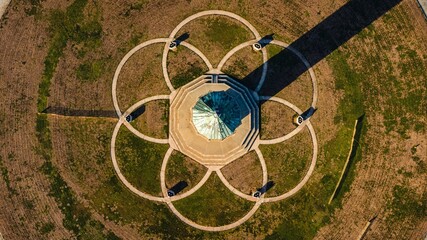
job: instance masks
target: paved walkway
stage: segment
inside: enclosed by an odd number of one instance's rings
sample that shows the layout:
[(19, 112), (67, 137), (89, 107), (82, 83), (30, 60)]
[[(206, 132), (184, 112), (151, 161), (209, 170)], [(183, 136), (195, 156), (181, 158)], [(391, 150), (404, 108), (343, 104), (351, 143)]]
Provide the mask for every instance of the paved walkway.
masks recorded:
[[(255, 38), (239, 45), (234, 48), (225, 55), (216, 68), (212, 66), (210, 62), (202, 52), (192, 45), (187, 42), (181, 42), (180, 45), (186, 47), (196, 53), (206, 64), (210, 72), (215, 73), (219, 73), (227, 61), (237, 52), (246, 47), (250, 46), (262, 38), (257, 31), (249, 22), (237, 15), (232, 13), (219, 10), (208, 10), (192, 15), (184, 20), (173, 30), (168, 38), (161, 38), (150, 40), (140, 44), (127, 53), (118, 66), (114, 75), (112, 86), (112, 94), (114, 107), (119, 118), (118, 122), (114, 130), (111, 142), (111, 155), (114, 168), (119, 178), (131, 191), (140, 196), (153, 201), (163, 202), (167, 204), (173, 213), (185, 223), (196, 228), (207, 231), (222, 231), (231, 229), (236, 227), (248, 220), (256, 211), (263, 202), (272, 202), (282, 200), (291, 196), (299, 191), (307, 182), (314, 170), (318, 152), (318, 145), (314, 129), (308, 119), (302, 124), (286, 135), (278, 138), (266, 140), (260, 140), (258, 144), (274, 144), (282, 142), (289, 139), (301, 131), (304, 127), (308, 128), (312, 138), (313, 146), (313, 154), (310, 166), (304, 178), (291, 190), (279, 196), (273, 197), (265, 197), (267, 193), (258, 198), (243, 193), (230, 184), (221, 171), (221, 166), (213, 167), (209, 167), (206, 173), (199, 183), (191, 189), (187, 191), (172, 197), (168, 197), (165, 178), (167, 164), (173, 151), (172, 145), (168, 150), (163, 159), (160, 174), (160, 181), (163, 197), (152, 196), (137, 189), (130, 183), (126, 179), (121, 172), (115, 155), (116, 139), (120, 128), (123, 123), (129, 130), (137, 136), (145, 140), (161, 144), (170, 144), (169, 139), (159, 139), (147, 136), (137, 130), (125, 120), (125, 117), (141, 106), (150, 101), (161, 100), (169, 100), (171, 95), (160, 95), (147, 98), (138, 102), (133, 105), (122, 114), (117, 99), (116, 90), (118, 78), (123, 67), (129, 58), (135, 53), (143, 48), (152, 44), (161, 43), (165, 43), (162, 60), (162, 68), (165, 81), (172, 94), (176, 91), (169, 78), (167, 67), (167, 57), (170, 50), (169, 47), (170, 42), (174, 40), (176, 35), (184, 25), (200, 17), (210, 15), (220, 15), (230, 17), (239, 21), (243, 24), (251, 31)], [(189, 196), (201, 188), (211, 176), (212, 172), (216, 173), (227, 188), (238, 196), (250, 201), (255, 202), (253, 208), (245, 215), (240, 219), (233, 223), (222, 226), (204, 226), (194, 222), (184, 216), (174, 207), (173, 202)], [(306, 65), (312, 80), (313, 90), (312, 107), (315, 108), (317, 101), (317, 81), (313, 70), (303, 55), (283, 42), (274, 40), (269, 44), (273, 44), (287, 48), (299, 57), (302, 62)], [(285, 105), (289, 107), (299, 114), (303, 113), (297, 106), (281, 98), (270, 96), (261, 96), (259, 100), (268, 100), (277, 102)], [(257, 93), (262, 87), (266, 77), (268, 65), (267, 64), (268, 57), (266, 49), (262, 47), (263, 61), (263, 68), (261, 77), (256, 89)], [(256, 145), (254, 148), (261, 163), (263, 180), (263, 185), (267, 184), (268, 178), (267, 167), (261, 151)]]
[(145, 140), (156, 143), (163, 144), (167, 144), (169, 143), (169, 139), (160, 139), (151, 137), (144, 134), (134, 128), (130, 123), (125, 120), (125, 118), (135, 110), (142, 106), (148, 102), (158, 100), (169, 100), (170, 96), (171, 95), (156, 95), (158, 96), (154, 96), (147, 98), (146, 98), (136, 103), (129, 108), (124, 113), (120, 118), (125, 126), (133, 133), (139, 137)]
[[(156, 38), (158, 39), (153, 39), (142, 43), (138, 45), (128, 52), (123, 58), (116, 69), (113, 79), (112, 86), (112, 93), (113, 105), (119, 118), (122, 114), (118, 103), (117, 94), (117, 84), (120, 73), (123, 67), (130, 57), (138, 51), (147, 46), (158, 43), (166, 43), (167, 47), (173, 39), (171, 38)], [(191, 44), (182, 41), (181, 45), (186, 47), (193, 51), (205, 62), (209, 69), (212, 69), (212, 65), (203, 53)], [(162, 62), (164, 78), (167, 85), (171, 92), (175, 90), (170, 81), (166, 67), (167, 63), (167, 57), (165, 58), (163, 54)], [(169, 48), (166, 49), (169, 51)]]
[(116, 147), (116, 140), (118, 132), (122, 124), (123, 124), (124, 118), (120, 118), (113, 132), (111, 143), (111, 156), (115, 172), (119, 178), (128, 189), (139, 196), (153, 201), (165, 202), (165, 199), (162, 197), (158, 197), (145, 193), (141, 191), (136, 188), (130, 183), (127, 180), (121, 172), (121, 171), (116, 158), (116, 151), (115, 153)]
[[(227, 53), (222, 59), (218, 65), (217, 68), (218, 71), (222, 71), (222, 69), (225, 64), (229, 59), (232, 56), (237, 52), (246, 47), (251, 46), (255, 43), (260, 39), (253, 39), (255, 40), (250, 40), (239, 45), (234, 48)], [(257, 86), (255, 90), (257, 92), (259, 92), (265, 81), (267, 73), (268, 65), (268, 56), (266, 48), (262, 48), (261, 53), (262, 51), (263, 61), (263, 67), (261, 77)]]
[[(289, 139), (294, 136), (302, 130), (305, 126), (307, 122), (302, 122), (304, 123), (300, 125), (292, 131), (284, 136), (273, 139), (264, 140), (260, 139), (259, 143), (262, 144), (276, 144), (284, 141)], [(304, 113), (300, 110), (300, 109), (293, 104), (283, 99), (277, 97), (265, 96), (260, 96), (260, 100), (268, 101), (266, 100), (277, 102), (289, 107), (297, 113), (300, 114)]]
[(318, 96), (318, 89), (316, 75), (315, 77), (314, 71), (311, 66), (307, 60), (299, 51), (292, 47), (288, 44), (277, 40), (273, 40), (268, 44), (272, 44), (280, 46), (288, 49), (298, 57), (304, 64), (306, 66), (312, 80), (312, 94), (313, 94), (312, 98), (312, 102), (311, 106), (314, 108), (316, 107)]
[(279, 196), (267, 198), (264, 199), (264, 202), (273, 202), (283, 200), (293, 195), (299, 191), (306, 184), (313, 172), (316, 164), (318, 151), (318, 144), (314, 129), (310, 121), (306, 119), (306, 125), (308, 128), (310, 132), (312, 138), (313, 148), (313, 153), (311, 163), (309, 168), (306, 174), (302, 180), (295, 187), (289, 191)]
[(11, 1), (12, 0), (0, 0), (0, 19), (1, 19), (7, 8)]
[(169, 148), (166, 154), (162, 163), (162, 165), (160, 173), (160, 177), (162, 192), (164, 196), (165, 197), (170, 201), (176, 201), (184, 198), (189, 196), (195, 192), (202, 187), (209, 178), (213, 170), (209, 168), (208, 169), (208, 170), (204, 176), (198, 184), (191, 189), (181, 194), (173, 196), (174, 197), (167, 197), (167, 192), (166, 183), (165, 179), (167, 163), (168, 163), (170, 156), (173, 151), (173, 148)]

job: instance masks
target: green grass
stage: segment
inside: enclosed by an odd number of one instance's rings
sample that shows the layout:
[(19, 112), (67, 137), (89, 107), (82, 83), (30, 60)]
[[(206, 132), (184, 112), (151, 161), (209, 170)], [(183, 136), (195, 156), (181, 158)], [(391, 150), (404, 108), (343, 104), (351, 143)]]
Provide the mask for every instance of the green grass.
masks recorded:
[(241, 59), (239, 59), (235, 61), (229, 66), (228, 66), (224, 72), (226, 74), (236, 79), (242, 79), (247, 75), (249, 68), (245, 61)]
[(40, 226), (39, 232), (43, 235), (49, 234), (51, 232), (55, 229), (55, 225), (50, 221), (46, 223), (45, 223)]
[(124, 17), (128, 17), (130, 16), (132, 12), (140, 12), (145, 6), (148, 2), (147, 0), (139, 0), (135, 2), (131, 4), (130, 4), (129, 8), (127, 8), (125, 12), (120, 15), (123, 15)]
[(174, 88), (178, 88), (190, 82), (196, 78), (200, 76), (205, 73), (205, 69), (199, 66), (194, 66), (196, 65), (192, 66), (179, 73), (171, 79), (171, 82)]
[(6, 183), (6, 187), (10, 195), (14, 195), (17, 194), (15, 189), (11, 186), (9, 176), (9, 172), (7, 168), (4, 165), (2, 157), (0, 155), (0, 172), (5, 183)]
[[(49, 127), (49, 123), (46, 114), (38, 114), (36, 124), (36, 134), (39, 144), (35, 151), (45, 160), (40, 170), (50, 179), (50, 188), (49, 195), (53, 197), (64, 215), (63, 226), (74, 234), (77, 239), (99, 239), (104, 237), (104, 228), (102, 224), (97, 221), (92, 219), (90, 211), (82, 205), (82, 204), (77, 198), (75, 194), (62, 177), (56, 166), (55, 167), (51, 159), (52, 155), (52, 146), (51, 133)], [(99, 236), (99, 238), (91, 238), (95, 236)], [(47, 228), (46, 231), (50, 228)]]
[(310, 135), (306, 129), (291, 139), (282, 143), (269, 145), (261, 145), (260, 147), (267, 165), (269, 176), (269, 180), (275, 181), (275, 186), (268, 191), (268, 196), (275, 196), (283, 194), (297, 185), (304, 176), (312, 158), (312, 145)]
[(79, 65), (79, 66), (76, 71), (76, 75), (78, 79), (84, 82), (86, 82), (84, 81), (92, 82), (98, 79), (103, 73), (105, 69), (105, 65), (103, 61), (101, 60), (95, 60), (93, 61), (86, 61)]
[(205, 224), (209, 226), (215, 226), (229, 224), (241, 218), (249, 211), (253, 204), (235, 195), (226, 188), (216, 174), (213, 174), (208, 180), (202, 188), (195, 192), (195, 193), (184, 199), (174, 202), (175, 207), (186, 217), (200, 224)]
[(189, 231), (189, 227), (174, 216), (167, 207), (167, 206), (150, 201), (135, 195), (125, 187), (111, 170), (109, 179), (101, 185), (94, 195), (89, 196), (93, 207), (108, 220), (123, 224), (131, 224), (137, 227), (143, 236), (152, 236), (149, 234), (153, 234), (157, 236), (162, 235), (164, 239), (182, 239), (192, 235)]
[(70, 40), (78, 44), (82, 43), (86, 49), (93, 49), (100, 45), (101, 41), (102, 29), (101, 24), (95, 19), (91, 19), (87, 20), (83, 14), (85, 8), (88, 0), (76, 0), (64, 11), (55, 10), (50, 14), (49, 23), (49, 31), (51, 34), (51, 38), (47, 55), (44, 62), (44, 68), (41, 81), (39, 85), (37, 105), (38, 112), (42, 112), (47, 107), (51, 80), (54, 74), (60, 58), (62, 57), (64, 49)]
[(348, 156), (348, 161), (347, 166), (343, 170), (342, 177), (337, 184), (336, 190), (333, 195), (332, 200), (338, 196), (342, 198), (344, 194), (342, 193), (349, 191), (351, 183), (355, 176), (355, 169), (354, 171), (355, 162), (361, 160), (361, 150), (359, 150), (360, 146), (361, 137), (365, 129), (363, 124), (364, 118), (363, 114), (359, 119), (355, 128), (354, 141), (351, 149), (350, 156)]
[(403, 185), (396, 185), (393, 189), (392, 195), (392, 199), (389, 200), (387, 204), (390, 211), (391, 209), (391, 217), (395, 220), (402, 221), (409, 217), (414, 217), (412, 218), (419, 219), (427, 217), (427, 202), (425, 201), (427, 198), (427, 191), (422, 194), (417, 194), (414, 189)]
[(41, 13), (42, 9), (41, 4), (42, 0), (30, 0), (30, 5), (29, 7), (25, 9), (25, 14), (26, 12), (27, 16), (39, 16)]
[(243, 42), (248, 38), (249, 34), (248, 30), (243, 27), (242, 26), (221, 18), (214, 18), (216, 19), (206, 21), (206, 25), (208, 26), (205, 31), (205, 34), (209, 43), (217, 44), (221, 45), (225, 49), (230, 49), (235, 46)]
[(116, 150), (116, 156), (120, 167), (123, 174), (131, 184), (142, 191), (156, 195), (161, 194), (160, 181), (160, 170), (163, 159), (166, 152), (170, 145), (152, 143), (144, 140), (131, 133), (127, 128), (122, 127), (117, 137)]
[[(341, 207), (341, 202), (344, 195), (349, 189), (356, 174), (354, 170), (356, 162), (361, 160), (361, 147), (358, 151), (348, 169), (348, 172), (339, 193), (331, 205), (328, 205), (329, 198), (333, 191), (338, 180), (349, 150), (354, 125), (354, 121), (364, 113), (364, 98), (362, 94), (360, 81), (364, 79), (346, 62), (347, 57), (346, 53), (338, 50), (327, 57), (328, 62), (332, 67), (333, 72), (336, 78), (336, 88), (342, 90), (344, 94), (339, 104), (336, 116), (334, 118), (335, 123), (338, 127), (338, 131), (334, 137), (324, 145), (319, 154), (315, 170), (308, 183), (294, 196), (271, 207), (270, 211), (278, 211), (283, 213), (280, 225), (265, 239), (312, 239), (320, 228), (330, 222), (330, 218), (337, 207)], [(285, 180), (295, 182), (300, 177), (296, 175)], [(290, 168), (298, 167), (298, 162), (294, 161)], [(363, 135), (360, 138), (360, 142), (364, 142)], [(265, 155), (269, 155), (268, 151)]]
[[(202, 59), (197, 56), (197, 60), (192, 62), (187, 60), (189, 58), (191, 59), (192, 55), (195, 55), (191, 51), (187, 49), (182, 47), (178, 47), (176, 51), (171, 51), (168, 60), (168, 66), (172, 68), (176, 68), (177, 73), (173, 76), (171, 76), (171, 82), (174, 88), (178, 88), (190, 82), (196, 78), (201, 76), (203, 74), (208, 70), (205, 64)], [(178, 64), (185, 61), (186, 65)]]
[(198, 183), (204, 175), (207, 169), (201, 165), (193, 160), (187, 159), (185, 155), (177, 151), (174, 151), (169, 159), (168, 164), (166, 170), (166, 181), (171, 185), (167, 187), (171, 187), (180, 181), (185, 181), (188, 185), (184, 191), (186, 191), (190, 189)]

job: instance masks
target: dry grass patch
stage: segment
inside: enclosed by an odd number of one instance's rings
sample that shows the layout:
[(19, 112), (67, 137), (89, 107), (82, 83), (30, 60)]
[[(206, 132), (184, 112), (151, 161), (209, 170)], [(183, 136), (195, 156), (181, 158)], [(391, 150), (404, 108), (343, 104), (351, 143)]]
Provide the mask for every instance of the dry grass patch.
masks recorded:
[(162, 94), (169, 94), (170, 92), (164, 80), (163, 73), (162, 74), (161, 56), (164, 44), (157, 44), (155, 45), (151, 45), (137, 52), (129, 58), (124, 66), (118, 79), (117, 88), (117, 98), (122, 111), (123, 112), (138, 101), (151, 96)]
[(226, 53), (239, 44), (254, 38), (251, 33), (242, 23), (230, 18), (221, 16), (205, 16), (197, 19), (187, 24), (178, 32), (177, 37), (187, 32), (190, 36), (186, 41), (192, 44), (204, 53), (214, 66), (218, 64), (221, 59)]
[(141, 132), (146, 135), (157, 138), (163, 138), (163, 139), (168, 137), (168, 124), (169, 120), (168, 116), (169, 108), (169, 100), (158, 100), (152, 101), (147, 103), (143, 105), (144, 111), (141, 115), (131, 122), (133, 127)]
[(172, 51), (169, 52), (167, 62), (169, 77), (174, 88), (178, 88), (193, 80), (208, 71), (208, 68), (202, 59), (195, 53), (187, 48), (179, 45), (176, 52)]
[(240, 80), (244, 80), (245, 85), (252, 89), (255, 89), (260, 80), (262, 71), (262, 63), (263, 65), (262, 56), (262, 52), (255, 52), (252, 48), (252, 46), (248, 46), (235, 53), (225, 64), (223, 68), (223, 72)]
[(251, 151), (238, 159), (235, 160), (221, 169), (224, 176), (229, 182), (233, 186), (237, 189), (244, 193), (248, 194), (252, 194), (258, 188), (262, 187), (262, 169), (260, 164), (259, 159), (255, 151)]
[(277, 138), (283, 136), (287, 134), (297, 127), (293, 124), (293, 116), (297, 113), (290, 108), (280, 103), (272, 101), (265, 101), (267, 102), (262, 102), (261, 107), (261, 124), (260, 139), (270, 139)]

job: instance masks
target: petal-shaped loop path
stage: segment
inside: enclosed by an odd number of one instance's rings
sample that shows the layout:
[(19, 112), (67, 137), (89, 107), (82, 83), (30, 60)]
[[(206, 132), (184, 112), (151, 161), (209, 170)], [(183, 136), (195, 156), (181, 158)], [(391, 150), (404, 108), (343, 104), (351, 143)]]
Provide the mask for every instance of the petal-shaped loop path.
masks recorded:
[[(163, 197), (159, 197), (148, 194), (141, 191), (128, 182), (122, 173), (116, 158), (116, 139), (121, 126), (124, 125), (134, 134), (144, 140), (160, 144), (171, 144), (170, 133), (168, 139), (159, 139), (147, 136), (134, 128), (126, 119), (127, 116), (140, 107), (150, 101), (161, 100), (170, 100), (172, 95), (176, 93), (177, 89), (173, 87), (169, 78), (167, 66), (167, 57), (170, 50), (169, 45), (174, 39), (179, 30), (186, 24), (200, 17), (211, 15), (219, 15), (235, 19), (244, 25), (253, 34), (254, 38), (235, 47), (225, 55), (219, 63), (217, 67), (214, 67), (203, 53), (194, 46), (187, 42), (181, 42), (180, 45), (189, 49), (197, 54), (204, 62), (208, 68), (209, 73), (221, 73), (221, 70), (225, 64), (236, 52), (257, 42), (262, 38), (253, 25), (243, 18), (233, 13), (220, 10), (210, 10), (197, 13), (187, 18), (177, 25), (168, 38), (160, 38), (149, 40), (138, 45), (128, 52), (123, 58), (117, 67), (113, 78), (112, 87), (112, 96), (114, 107), (119, 119), (113, 132), (111, 143), (111, 156), (114, 168), (118, 177), (127, 188), (139, 196), (154, 201), (163, 202), (167, 204), (173, 213), (184, 222), (193, 227), (207, 231), (222, 231), (234, 228), (245, 222), (255, 213), (262, 203), (283, 200), (297, 193), (307, 182), (314, 170), (316, 162), (318, 150), (318, 146), (315, 131), (309, 119), (284, 136), (273, 139), (265, 140), (258, 140), (259, 144), (275, 144), (288, 140), (298, 133), (304, 128), (307, 127), (310, 133), (312, 141), (313, 153), (312, 160), (304, 178), (291, 190), (281, 195), (274, 197), (267, 197), (268, 193), (264, 193), (260, 197), (256, 197), (243, 193), (230, 184), (224, 176), (221, 171), (222, 166), (207, 166), (208, 169), (203, 178), (191, 189), (183, 193), (171, 197), (167, 195), (166, 180), (166, 168), (170, 157), (174, 149), (172, 145), (165, 154), (162, 164), (160, 174), (160, 181)], [(204, 226), (192, 221), (183, 215), (174, 207), (173, 202), (187, 197), (194, 193), (201, 188), (213, 173), (217, 174), (222, 183), (232, 192), (238, 196), (249, 201), (255, 202), (251, 210), (240, 219), (230, 224), (222, 226)], [(156, 43), (165, 43), (162, 59), (162, 67), (164, 79), (171, 92), (171, 95), (159, 95), (146, 98), (139, 101), (122, 113), (118, 102), (116, 90), (119, 77), (123, 67), (131, 56), (145, 47)], [(313, 94), (311, 106), (315, 108), (317, 101), (317, 81), (313, 70), (308, 62), (303, 55), (283, 42), (274, 40), (269, 43), (288, 49), (296, 55), (306, 66), (312, 80)], [(258, 100), (267, 101), (274, 101), (289, 107), (297, 113), (302, 115), (302, 111), (295, 105), (283, 99), (272, 96), (260, 96)], [(268, 58), (266, 50), (264, 46), (261, 50), (263, 57), (263, 67), (261, 76), (255, 91), (259, 92), (263, 85), (266, 77), (268, 65)], [(263, 185), (267, 184), (268, 178), (267, 167), (261, 151), (257, 145), (250, 149), (256, 151), (262, 170), (262, 181)]]

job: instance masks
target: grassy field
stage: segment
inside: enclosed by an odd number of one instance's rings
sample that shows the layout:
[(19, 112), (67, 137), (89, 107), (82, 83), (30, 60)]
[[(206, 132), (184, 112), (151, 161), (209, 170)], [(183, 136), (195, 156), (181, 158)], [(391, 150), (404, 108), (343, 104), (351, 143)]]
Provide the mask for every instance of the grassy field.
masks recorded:
[(171, 51), (168, 56), (168, 67), (169, 77), (174, 88), (178, 89), (180, 87), (190, 82), (208, 71), (208, 69), (206, 65), (200, 57), (190, 50), (182, 46), (178, 46), (177, 51)]
[(274, 181), (275, 185), (268, 193), (269, 196), (281, 195), (296, 186), (303, 178), (311, 162), (312, 154), (312, 147), (311, 138), (307, 129), (304, 129), (301, 133), (289, 140), (282, 143), (270, 145), (261, 145), (260, 147), (267, 165), (269, 180)]
[(243, 42), (251, 39), (252, 35), (246, 28), (233, 19), (228, 18), (226, 17), (208, 16), (193, 21), (184, 26), (178, 33), (177, 36), (188, 32), (190, 36), (187, 41), (192, 44), (204, 53), (214, 66), (216, 66), (224, 55), (234, 47)]
[(221, 169), (221, 171), (230, 184), (242, 192), (248, 194), (253, 194), (256, 190), (262, 186), (262, 168), (258, 157), (255, 151), (251, 151), (245, 155), (233, 161)]
[[(44, 62), (45, 66), (43, 73), (42, 80), (39, 86), (38, 109), (39, 112), (43, 111), (47, 106), (47, 100), (49, 96), (51, 81), (54, 74), (60, 58), (63, 54), (64, 49), (69, 41), (82, 46), (78, 54), (82, 57), (90, 50), (99, 46), (102, 33), (102, 27), (98, 20), (98, 15), (88, 19), (83, 15), (83, 9), (86, 7), (88, 0), (76, 0), (64, 11), (53, 11), (49, 17), (50, 29), (49, 29), (52, 34), (48, 54)], [(94, 81), (103, 73), (103, 64), (99, 59), (94, 62), (86, 62), (79, 66), (76, 73), (78, 78), (85, 81)]]
[[(117, 119), (70, 117), (40, 114), (46, 107), (56, 105), (71, 109), (94, 110), (112, 110), (111, 81), (116, 67), (126, 52), (145, 40), (167, 36), (177, 23), (193, 13), (209, 9), (223, 9), (244, 16), (259, 30), (262, 36), (273, 33), (276, 39), (291, 43), (342, 6), (346, 1), (320, 1), (313, 3), (298, 1), (262, 1), (258, 3), (247, 1), (176, 1), (172, 9), (169, 2), (137, 0), (122, 4), (104, 3), (94, 0), (54, 1), (13, 1), (0, 22), (0, 41), (5, 48), (0, 67), (1, 89), (6, 89), (0, 98), (3, 104), (0, 113), (0, 152), (1, 196), (4, 202), (0, 219), (4, 239), (255, 239), (354, 239), (366, 222), (374, 215), (379, 216), (365, 238), (380, 239), (424, 239), (426, 218), (426, 120), (424, 114), (427, 108), (426, 23), (414, 1), (405, 0), (338, 48), (314, 66), (319, 85), (318, 109), (312, 119), (319, 143), (318, 161), (314, 173), (301, 191), (286, 200), (263, 205), (245, 224), (226, 232), (208, 233), (189, 227), (172, 214), (165, 204), (154, 203), (137, 196), (124, 187), (115, 174), (109, 154), (111, 135)], [(243, 216), (253, 205), (231, 194), (214, 173), (204, 186), (188, 198), (176, 202), (176, 208), (189, 218), (201, 224), (218, 225), (230, 223)], [(117, 157), (123, 173), (134, 186), (153, 195), (160, 195), (159, 171), (164, 154), (169, 146), (152, 144), (136, 137), (122, 126), (117, 141)], [(135, 54), (124, 67), (118, 83), (118, 100), (123, 110), (141, 99), (158, 94), (170, 94), (163, 80), (161, 64), (162, 44), (157, 44)], [(269, 170), (269, 179), (277, 183), (266, 195), (278, 195), (294, 187), (304, 174), (311, 156), (311, 139), (305, 130), (282, 144), (261, 147)], [(190, 36), (187, 41), (202, 50), (214, 65), (233, 47), (252, 38), (251, 33), (236, 21), (225, 17), (210, 16), (199, 19), (185, 26), (177, 35), (188, 32)], [(168, 68), (173, 85), (178, 88), (207, 71), (200, 58), (182, 46), (177, 51), (169, 53)], [(260, 174), (257, 158), (253, 152), (222, 169), (228, 180), (240, 190), (249, 193), (259, 184)], [(280, 136), (292, 129), (291, 119), (293, 111), (273, 103), (264, 103), (261, 109), (261, 138), (272, 138)], [(187, 191), (202, 178), (207, 169), (175, 151), (170, 160), (166, 174), (168, 188), (182, 179), (188, 183)], [(150, 136), (166, 138), (168, 126), (168, 104), (159, 101), (147, 104), (146, 111), (133, 125)], [(311, 80), (306, 72), (276, 94), (305, 110), (311, 103)], [(261, 65), (261, 55), (248, 47), (237, 53), (225, 66), (224, 71), (240, 79)], [(357, 141), (358, 145), (335, 199), (328, 206), (328, 201), (337, 183), (349, 150), (354, 121), (363, 114), (365, 118)], [(288, 61), (269, 65), (266, 87), (278, 80), (273, 68), (284, 68)], [(267, 46), (270, 57), (282, 50), (278, 47)]]
[(202, 179), (205, 174), (207, 170), (204, 166), (196, 162), (190, 158), (177, 151), (174, 151), (171, 156), (169, 160), (167, 165), (165, 178), (167, 188), (170, 188), (176, 184), (181, 181), (185, 181), (188, 185), (183, 191), (183, 192), (187, 191), (193, 187)]
[(116, 150), (117, 160), (123, 174), (132, 185), (144, 192), (161, 196), (160, 179), (160, 170), (163, 159), (166, 152), (169, 147), (168, 145), (152, 143), (141, 139), (133, 134), (127, 128), (122, 127), (117, 137)]
[(220, 179), (214, 173), (205, 185), (195, 193), (187, 198), (174, 202), (174, 204), (179, 212), (191, 220), (204, 225), (211, 226), (216, 226), (225, 225), (233, 222), (244, 216), (246, 212), (249, 211), (253, 204), (232, 194), (222, 183)]
[(149, 136), (157, 138), (168, 138), (169, 122), (169, 100), (158, 100), (156, 101), (152, 101), (147, 103), (143, 105), (144, 111), (142, 115), (141, 115), (131, 122), (132, 126), (139, 131)]
[[(40, 170), (50, 179), (50, 190), (49, 195), (53, 196), (64, 215), (63, 223), (62, 223), (65, 228), (73, 232), (77, 239), (88, 239), (107, 238), (114, 239), (118, 237), (110, 231), (107, 231), (102, 223), (92, 218), (90, 210), (78, 199), (74, 191), (70, 188), (58, 169), (52, 162), (52, 142), (47, 115), (41, 114), (37, 116), (36, 131), (39, 142), (36, 152), (45, 160)], [(44, 236), (54, 229), (51, 223), (46, 223), (45, 225), (41, 226), (40, 231)]]

